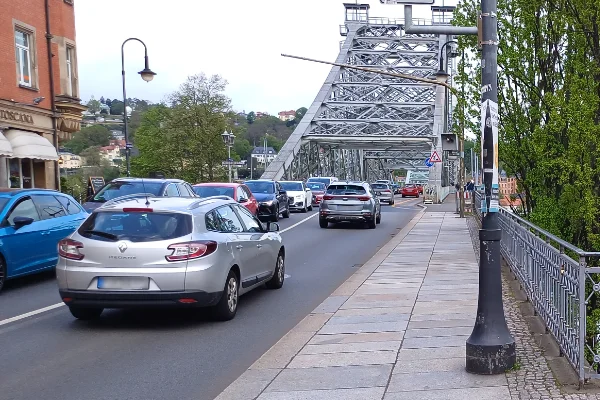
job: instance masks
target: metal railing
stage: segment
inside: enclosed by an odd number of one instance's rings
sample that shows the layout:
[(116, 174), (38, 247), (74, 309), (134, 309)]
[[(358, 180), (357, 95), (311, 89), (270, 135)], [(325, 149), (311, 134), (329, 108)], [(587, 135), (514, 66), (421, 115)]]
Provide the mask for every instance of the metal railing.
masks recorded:
[[(598, 300), (596, 297), (600, 291), (600, 261), (600, 252), (587, 252), (538, 227), (501, 206), (499, 213), (499, 221), (502, 232), (501, 247), (502, 256), (520, 282), (537, 315), (544, 321), (547, 331), (552, 334), (560, 348), (561, 356), (565, 356), (578, 374), (581, 387), (586, 380), (600, 378), (600, 354), (599, 327), (592, 324), (587, 320), (589, 309)], [(474, 213), (481, 217), (481, 208), (482, 194), (476, 193), (474, 197)]]

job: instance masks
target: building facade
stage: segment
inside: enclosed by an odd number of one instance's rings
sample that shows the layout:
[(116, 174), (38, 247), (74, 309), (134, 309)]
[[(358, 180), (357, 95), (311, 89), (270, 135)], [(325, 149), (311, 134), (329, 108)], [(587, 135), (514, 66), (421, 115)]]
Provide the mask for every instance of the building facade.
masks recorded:
[(285, 121), (290, 121), (295, 119), (296, 113), (294, 110), (291, 110), (287, 111), (282, 111), (278, 113), (278, 116), (280, 120)]
[(59, 152), (59, 161), (58, 161), (60, 168), (69, 170), (74, 169), (78, 169), (82, 167), (82, 159), (80, 156), (67, 152)]
[(0, 0), (0, 98), (0, 187), (25, 188), (45, 188), (58, 189), (60, 185), (58, 144), (71, 138), (73, 133), (79, 131), (82, 113), (86, 108), (80, 104), (75, 31), (75, 20), (73, 0)]
[(250, 155), (255, 159), (256, 159), (259, 164), (263, 164), (272, 162), (276, 157), (277, 153), (273, 147), (254, 147)]

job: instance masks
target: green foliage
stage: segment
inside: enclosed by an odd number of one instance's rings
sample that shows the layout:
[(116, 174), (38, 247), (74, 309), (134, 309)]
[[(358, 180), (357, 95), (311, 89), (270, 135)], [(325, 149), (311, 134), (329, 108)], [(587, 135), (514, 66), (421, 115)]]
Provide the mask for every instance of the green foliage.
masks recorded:
[(111, 102), (110, 109), (110, 114), (113, 115), (123, 115), (124, 111), (124, 106), (123, 102), (115, 99)]
[(90, 113), (95, 114), (99, 112), (100, 110), (101, 102), (95, 99), (94, 100), (94, 96), (91, 96), (91, 97), (87, 104), (88, 110)]
[(72, 139), (64, 144), (64, 147), (76, 154), (81, 154), (84, 150), (94, 146), (104, 146), (108, 145), (111, 138), (111, 133), (106, 127), (99, 125), (94, 125), (82, 129), (78, 132), (74, 134)]
[(256, 114), (252, 111), (251, 112), (247, 114), (247, 123), (249, 124), (253, 124), (255, 122), (256, 118)]

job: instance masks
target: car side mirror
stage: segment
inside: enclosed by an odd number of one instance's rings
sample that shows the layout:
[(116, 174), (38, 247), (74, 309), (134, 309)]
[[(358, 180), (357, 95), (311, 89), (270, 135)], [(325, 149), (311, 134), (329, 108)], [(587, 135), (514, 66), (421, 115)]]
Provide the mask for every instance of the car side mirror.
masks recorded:
[(29, 225), (35, 221), (31, 218), (27, 217), (22, 217), (18, 216), (13, 219), (13, 222), (15, 229), (18, 229), (24, 226)]
[(249, 200), (245, 198), (243, 198), (239, 200), (239, 203), (247, 203)]
[(278, 232), (280, 229), (280, 227), (278, 223), (272, 222), (268, 222), (267, 225), (267, 231), (270, 232)]

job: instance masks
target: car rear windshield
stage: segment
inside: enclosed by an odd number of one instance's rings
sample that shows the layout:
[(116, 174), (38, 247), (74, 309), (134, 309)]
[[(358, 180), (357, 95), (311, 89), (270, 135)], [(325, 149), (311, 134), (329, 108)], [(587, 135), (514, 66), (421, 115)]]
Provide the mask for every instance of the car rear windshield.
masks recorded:
[(149, 193), (159, 197), (163, 183), (151, 182), (128, 182), (119, 181), (117, 182), (111, 182), (102, 189), (93, 197), (92, 201), (97, 202), (105, 202), (122, 196), (136, 194)]
[(194, 186), (193, 188), (196, 194), (203, 198), (207, 197), (216, 196), (226, 196), (234, 198), (234, 188), (230, 187), (212, 186)]
[(388, 189), (388, 186), (385, 184), (373, 184), (372, 187), (374, 189)]
[(365, 188), (359, 185), (331, 185), (327, 190), (327, 194), (336, 195), (362, 195), (366, 194)]
[(302, 183), (296, 182), (280, 182), (280, 183), (284, 190), (289, 191), (301, 191), (303, 190)]
[(330, 179), (326, 178), (309, 178), (309, 182), (313, 182), (322, 183), (326, 185), (328, 185), (330, 183)]
[(187, 214), (163, 212), (132, 212), (110, 211), (100, 211), (92, 214), (78, 229), (78, 233), (87, 238), (103, 241), (109, 241), (128, 240), (132, 242), (147, 242), (169, 240), (192, 234), (192, 216)]
[(409, 184), (404, 186), (406, 187), (404, 188), (408, 188), (411, 189), (415, 188), (415, 185)]
[(274, 183), (272, 182), (249, 181), (248, 181), (244, 183), (246, 184), (246, 186), (251, 190), (253, 194), (274, 194)]
[(308, 187), (313, 191), (324, 191), (325, 189), (325, 184), (316, 182), (309, 182), (311, 183), (307, 183), (307, 187)]

